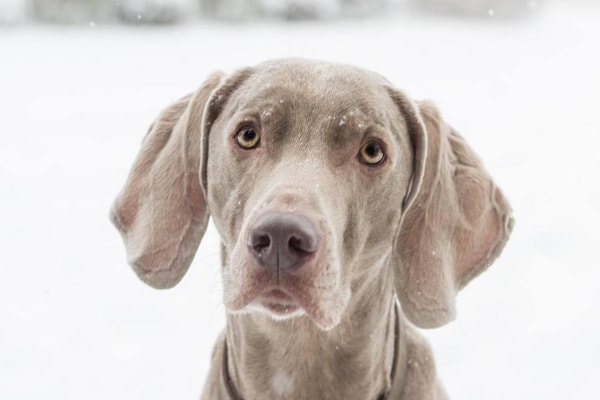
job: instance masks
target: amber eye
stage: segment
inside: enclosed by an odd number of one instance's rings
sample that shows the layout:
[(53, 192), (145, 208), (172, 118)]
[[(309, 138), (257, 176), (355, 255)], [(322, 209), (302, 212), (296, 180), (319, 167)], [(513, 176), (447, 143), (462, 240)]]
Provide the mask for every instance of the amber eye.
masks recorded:
[(258, 144), (260, 140), (260, 136), (258, 132), (255, 128), (251, 127), (244, 127), (239, 130), (236, 136), (236, 140), (240, 147), (244, 149), (251, 149), (255, 148)]
[(360, 158), (362, 162), (369, 166), (375, 166), (381, 164), (385, 158), (385, 155), (383, 151), (382, 147), (378, 142), (374, 141), (370, 141), (363, 145), (360, 151)]

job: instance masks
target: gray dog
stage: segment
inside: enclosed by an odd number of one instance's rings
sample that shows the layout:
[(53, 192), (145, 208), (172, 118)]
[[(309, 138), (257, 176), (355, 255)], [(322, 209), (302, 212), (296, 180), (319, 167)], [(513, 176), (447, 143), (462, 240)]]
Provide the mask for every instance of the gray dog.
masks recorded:
[(112, 208), (112, 219), (124, 238), (130, 264), (143, 281), (159, 289), (175, 286), (188, 269), (211, 215), (222, 239), (222, 273), (228, 326), (217, 341), (202, 400), (312, 399), (411, 400), (443, 399), (447, 398), (437, 378), (430, 348), (412, 325), (429, 329), (443, 325), (455, 318), (455, 295), (474, 277), (491, 265), (506, 243), (513, 223), (510, 206), (465, 141), (443, 120), (432, 103), (412, 101), (379, 75), (353, 67), (305, 60), (279, 60), (240, 70), (230, 75), (214, 74), (196, 91), (167, 108), (150, 128), (124, 188)]

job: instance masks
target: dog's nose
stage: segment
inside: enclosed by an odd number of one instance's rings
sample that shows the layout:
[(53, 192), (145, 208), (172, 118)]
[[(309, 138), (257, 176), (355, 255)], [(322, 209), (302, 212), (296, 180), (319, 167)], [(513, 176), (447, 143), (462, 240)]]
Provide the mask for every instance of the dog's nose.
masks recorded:
[(251, 252), (260, 265), (271, 270), (281, 272), (298, 268), (305, 264), (308, 258), (317, 251), (319, 243), (319, 234), (310, 219), (302, 215), (270, 212), (259, 216), (250, 230), (248, 244)]

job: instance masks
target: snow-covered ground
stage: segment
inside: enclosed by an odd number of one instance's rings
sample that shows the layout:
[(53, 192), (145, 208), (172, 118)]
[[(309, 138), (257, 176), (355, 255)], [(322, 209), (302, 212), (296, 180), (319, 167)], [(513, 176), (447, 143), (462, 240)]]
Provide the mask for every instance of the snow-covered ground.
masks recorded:
[(213, 341), (225, 323), (219, 275), (218, 237), (211, 226), (189, 272), (180, 285), (170, 291), (156, 291), (142, 284), (128, 267), (120, 237), (107, 219), (109, 205), (119, 190), (150, 122), (164, 106), (197, 87), (208, 73), (218, 68), (228, 71), (269, 58), (293, 55), (352, 63), (378, 71), (416, 98), (432, 98), (481, 156), (514, 207), (517, 224), (503, 256), (459, 295), (457, 322), (425, 334), (431, 339), (442, 379), (453, 399), (600, 399), (600, 353), (600, 96), (600, 5), (550, 6), (536, 18), (521, 21), (459, 20), (397, 14), (367, 21), (350, 20), (325, 24), (315, 22), (232, 25), (207, 23), (157, 28), (106, 27), (99, 24), (79, 28), (5, 27), (0, 30), (0, 399), (197, 399), (207, 371)]

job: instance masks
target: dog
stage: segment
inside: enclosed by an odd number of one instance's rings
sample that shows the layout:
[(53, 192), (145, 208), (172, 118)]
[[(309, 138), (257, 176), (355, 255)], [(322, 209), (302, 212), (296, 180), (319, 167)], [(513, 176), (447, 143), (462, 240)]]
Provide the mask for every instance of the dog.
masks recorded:
[(165, 109), (150, 128), (128, 178), (111, 211), (112, 220), (123, 237), (129, 262), (141, 280), (156, 288), (169, 288), (178, 283), (189, 267), (211, 216), (221, 237), (222, 274), (228, 322), (214, 349), (211, 367), (201, 399), (206, 400), (302, 399), (344, 399), (435, 400), (448, 398), (437, 377), (430, 347), (414, 327), (439, 328), (455, 318), (455, 294), (499, 256), (514, 225), (511, 207), (464, 139), (444, 121), (432, 102), (414, 102), (378, 74), (350, 66), (299, 59), (273, 60), (229, 74), (213, 73), (198, 90)]

